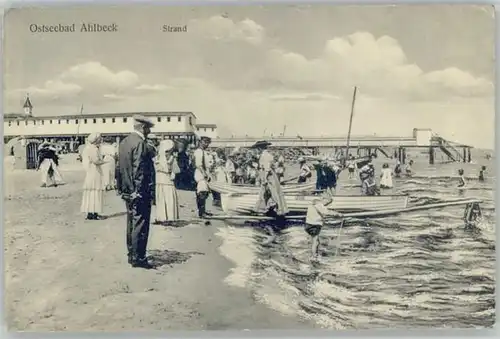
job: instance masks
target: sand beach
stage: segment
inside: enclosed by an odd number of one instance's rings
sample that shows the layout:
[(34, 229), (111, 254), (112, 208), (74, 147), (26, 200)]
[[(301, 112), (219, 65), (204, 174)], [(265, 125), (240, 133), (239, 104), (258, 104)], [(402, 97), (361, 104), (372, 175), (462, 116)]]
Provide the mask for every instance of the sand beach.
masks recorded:
[[(159, 266), (156, 270), (133, 269), (127, 263), (125, 240), (125, 206), (112, 190), (106, 194), (105, 214), (109, 219), (93, 222), (86, 221), (79, 211), (81, 200), (81, 185), (84, 174), (72, 154), (63, 158), (61, 169), (67, 184), (56, 188), (39, 188), (39, 173), (35, 171), (14, 171), (9, 168), (7, 158), (4, 174), (5, 219), (4, 229), (6, 290), (5, 294), (7, 322), (10, 331), (108, 331), (177, 330), (312, 329), (314, 325), (294, 316), (285, 316), (262, 305), (253, 298), (252, 291), (228, 286), (224, 282), (232, 267), (231, 263), (217, 252), (222, 241), (214, 234), (225, 224), (213, 221), (211, 225), (191, 224), (180, 227), (151, 226), (149, 253)], [(179, 192), (182, 217), (188, 219), (195, 215), (193, 192)]]

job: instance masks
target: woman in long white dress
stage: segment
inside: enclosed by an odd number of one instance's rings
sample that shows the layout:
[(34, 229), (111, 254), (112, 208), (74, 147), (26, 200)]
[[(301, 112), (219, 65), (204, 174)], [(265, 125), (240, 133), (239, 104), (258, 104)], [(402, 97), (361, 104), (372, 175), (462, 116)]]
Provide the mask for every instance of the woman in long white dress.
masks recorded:
[(155, 223), (166, 223), (179, 220), (179, 211), (177, 191), (175, 187), (174, 180), (176, 174), (174, 170), (174, 162), (176, 158), (174, 154), (175, 144), (172, 140), (162, 140), (158, 149), (158, 155), (155, 162), (156, 170), (156, 218)]
[(115, 146), (110, 143), (104, 142), (100, 147), (104, 162), (106, 163), (102, 165), (103, 175), (103, 184), (106, 190), (112, 190), (116, 188), (115, 181), (115, 176), (116, 162), (117, 150)]
[(100, 133), (92, 133), (87, 139), (87, 144), (82, 153), (82, 162), (86, 172), (86, 175), (83, 186), (83, 195), (81, 207), (81, 212), (86, 214), (86, 220), (99, 220), (104, 218), (100, 215), (103, 210), (103, 201), (104, 191), (102, 166), (104, 163), (99, 147), (102, 140)]

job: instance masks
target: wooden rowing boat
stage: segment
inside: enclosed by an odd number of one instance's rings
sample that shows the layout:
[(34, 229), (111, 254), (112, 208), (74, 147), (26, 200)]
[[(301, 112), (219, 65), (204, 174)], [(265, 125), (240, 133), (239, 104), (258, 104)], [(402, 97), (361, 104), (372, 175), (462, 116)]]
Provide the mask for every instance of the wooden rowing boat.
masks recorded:
[[(333, 210), (340, 212), (371, 211), (393, 209), (403, 209), (407, 207), (408, 203), (408, 195), (387, 195), (373, 196), (351, 195), (334, 195), (332, 203), (327, 207)], [(221, 205), (225, 213), (232, 214), (240, 214), (251, 213), (254, 209), (258, 200), (258, 194), (247, 194), (232, 193), (221, 195)], [(285, 200), (291, 215), (302, 214), (306, 213), (307, 209), (318, 196), (311, 195), (291, 194), (285, 194)]]
[[(258, 194), (260, 190), (259, 186), (246, 185), (238, 184), (231, 184), (223, 182), (218, 182), (214, 181), (209, 183), (209, 186), (211, 190), (221, 193), (255, 194)], [(309, 191), (314, 191), (317, 185), (313, 182), (303, 184), (296, 184), (282, 185), (282, 191), (285, 193), (297, 193)]]

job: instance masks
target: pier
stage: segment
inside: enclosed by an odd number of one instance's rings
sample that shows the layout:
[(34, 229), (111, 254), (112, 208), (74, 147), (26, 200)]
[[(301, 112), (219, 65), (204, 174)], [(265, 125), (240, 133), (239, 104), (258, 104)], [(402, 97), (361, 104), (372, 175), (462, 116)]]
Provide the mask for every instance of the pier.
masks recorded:
[[(362, 156), (381, 153), (387, 157), (393, 157), (399, 159), (402, 163), (406, 163), (406, 150), (412, 148), (428, 149), (429, 159), (429, 164), (434, 164), (436, 156), (436, 152), (442, 152), (450, 162), (471, 162), (471, 150), (473, 146), (463, 144), (449, 141), (438, 135), (433, 133), (431, 129), (421, 129), (415, 128), (411, 136), (396, 137), (394, 136), (351, 136), (349, 148), (349, 153)], [(216, 138), (212, 140), (211, 148), (221, 148), (238, 147), (243, 148), (252, 146), (256, 142), (260, 140), (266, 140), (272, 143), (272, 147), (279, 148), (306, 148), (310, 149), (318, 155), (321, 149), (334, 149), (335, 152), (345, 152), (347, 147), (345, 137), (335, 136), (282, 136), (260, 137), (247, 137)]]

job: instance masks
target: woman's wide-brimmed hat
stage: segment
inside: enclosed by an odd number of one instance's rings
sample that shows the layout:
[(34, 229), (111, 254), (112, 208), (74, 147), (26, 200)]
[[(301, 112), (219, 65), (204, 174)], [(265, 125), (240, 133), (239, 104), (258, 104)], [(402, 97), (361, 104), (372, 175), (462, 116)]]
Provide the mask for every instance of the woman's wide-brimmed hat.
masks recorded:
[(95, 132), (93, 133), (92, 133), (87, 137), (87, 141), (91, 144), (95, 144), (101, 137), (101, 133)]
[(164, 154), (167, 152), (171, 151), (175, 146), (175, 145), (174, 141), (167, 139), (166, 140), (162, 140), (159, 145), (159, 154), (163, 155)]
[(251, 148), (265, 148), (271, 145), (273, 145), (269, 142), (264, 140), (259, 140), (261, 141), (257, 141), (253, 146), (252, 144)]

